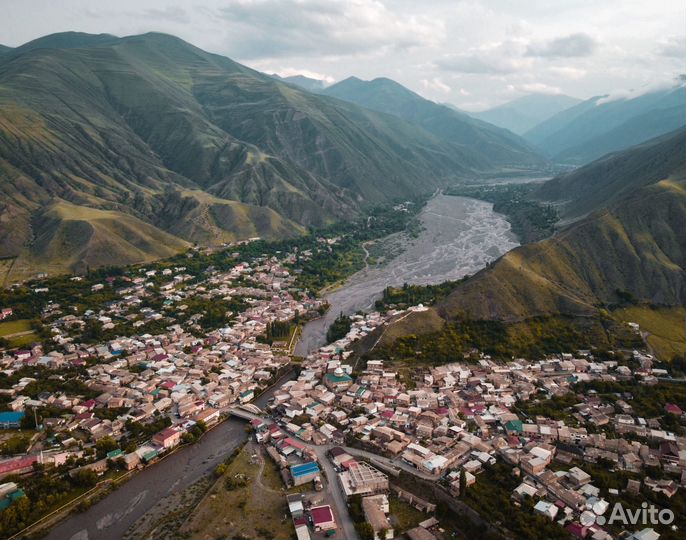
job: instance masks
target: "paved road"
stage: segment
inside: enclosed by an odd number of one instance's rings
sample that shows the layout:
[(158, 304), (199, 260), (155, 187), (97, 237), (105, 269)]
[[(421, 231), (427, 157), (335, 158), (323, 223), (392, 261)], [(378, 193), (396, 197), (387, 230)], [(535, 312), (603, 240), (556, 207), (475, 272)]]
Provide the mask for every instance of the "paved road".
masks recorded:
[(326, 454), (329, 447), (323, 446), (312, 446), (316, 453), (318, 459), (327, 478), (327, 492), (334, 501), (336, 509), (340, 527), (343, 533), (342, 538), (349, 540), (360, 540), (347, 506), (347, 500), (344, 494), (341, 486), (337, 478), (337, 474), (331, 462)]

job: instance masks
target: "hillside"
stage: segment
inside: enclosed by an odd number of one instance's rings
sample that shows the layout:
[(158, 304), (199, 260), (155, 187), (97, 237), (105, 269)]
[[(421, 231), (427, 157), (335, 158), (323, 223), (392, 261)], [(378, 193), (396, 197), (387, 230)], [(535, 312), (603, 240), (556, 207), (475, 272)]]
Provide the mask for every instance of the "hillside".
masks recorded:
[[(435, 306), (436, 313), (447, 319), (465, 315), (473, 319), (515, 322), (546, 315), (587, 316), (595, 315), (601, 304), (617, 305), (627, 300), (670, 306), (683, 305), (686, 300), (686, 250), (683, 240), (686, 236), (686, 181), (683, 164), (685, 146), (682, 133), (645, 148), (637, 148), (636, 153), (651, 152), (659, 159), (666, 159), (672, 152), (681, 155), (673, 159), (673, 168), (655, 176), (645, 176), (649, 171), (638, 169), (632, 173), (624, 168), (625, 177), (631, 177), (634, 189), (600, 209), (564, 229), (552, 238), (517, 248), (457, 287), (449, 296)], [(614, 166), (625, 167), (634, 150), (629, 150), (624, 160), (601, 160), (587, 167), (584, 174), (577, 177), (575, 182), (584, 182), (586, 178), (611, 173)]]
[(543, 201), (556, 203), (561, 217), (564, 221), (571, 221), (614, 202), (632, 191), (676, 174), (683, 175), (686, 160), (686, 156), (682, 150), (685, 146), (686, 131), (681, 129), (652, 140), (626, 151), (610, 154), (588, 165), (566, 174), (561, 175), (543, 184), (535, 193), (535, 197)]
[[(335, 99), (315, 95), (252, 70), (229, 59), (203, 51), (173, 36), (155, 33), (121, 38), (71, 32), (43, 37), (0, 56), (0, 188), (0, 256), (22, 256), (39, 234), (32, 219), (58, 200), (71, 203), (71, 209), (97, 209), (124, 213), (177, 238), (176, 247), (188, 242), (210, 243), (253, 236), (278, 237), (355, 216), (362, 208), (398, 198), (427, 193), (483, 171), (501, 170), (500, 163), (445, 140), (403, 120)], [(104, 257), (100, 264), (117, 262)]]
[(469, 113), (473, 117), (509, 130), (519, 135), (523, 134), (549, 118), (579, 103), (579, 99), (564, 95), (536, 94), (530, 94), (484, 111)]
[(30, 278), (39, 268), (52, 274), (74, 271), (84, 272), (89, 268), (110, 264), (122, 265), (147, 261), (170, 256), (179, 251), (188, 248), (189, 244), (137, 218), (122, 212), (103, 210), (74, 205), (63, 200), (56, 200), (34, 217), (34, 238), (14, 262), (11, 272), (12, 279)]
[(595, 97), (561, 112), (538, 125), (523, 135), (526, 140), (540, 149), (555, 162), (576, 165), (588, 163), (608, 153), (630, 147), (674, 130), (684, 125), (686, 114), (686, 88), (682, 85), (671, 89), (649, 92), (635, 97), (610, 99), (606, 97)]
[(378, 78), (371, 81), (364, 81), (355, 77), (351, 77), (324, 89), (323, 94), (354, 103), (373, 110), (394, 115), (419, 126), (443, 140), (467, 149), (474, 160), (474, 165), (482, 169), (495, 168), (505, 168), (514, 170), (540, 167), (544, 165), (544, 161), (523, 139), (509, 131), (481, 121), (447, 106), (438, 104), (425, 99), (394, 81), (386, 78)]

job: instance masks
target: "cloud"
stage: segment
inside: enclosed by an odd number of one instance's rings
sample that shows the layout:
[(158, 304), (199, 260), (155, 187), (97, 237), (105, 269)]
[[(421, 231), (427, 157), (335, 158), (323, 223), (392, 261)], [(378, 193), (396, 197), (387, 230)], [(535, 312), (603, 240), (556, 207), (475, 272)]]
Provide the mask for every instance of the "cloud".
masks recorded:
[(503, 42), (489, 43), (477, 48), (470, 49), (468, 52), (448, 55), (442, 57), (435, 61), (436, 67), (446, 71), (470, 74), (479, 74), (502, 75), (516, 72), (531, 66), (531, 59), (522, 57), (524, 43), (520, 40), (510, 40)]
[(686, 57), (686, 37), (671, 36), (659, 42), (656, 52), (659, 56), (675, 58), (682, 60)]
[(548, 69), (553, 75), (564, 78), (570, 80), (578, 80), (586, 77), (587, 73), (585, 69), (576, 68), (568, 66), (553, 66)]
[(335, 78), (330, 75), (320, 73), (306, 69), (299, 69), (288, 67), (284, 67), (273, 71), (281, 77), (287, 77), (301, 75), (313, 79), (324, 81), (328, 85), (329, 85), (335, 82)]
[(544, 83), (525, 83), (518, 86), (517, 89), (524, 92), (529, 93), (542, 94), (557, 95), (562, 93), (562, 91), (559, 87), (555, 86), (548, 85)]
[(143, 16), (156, 21), (160, 20), (178, 23), (190, 23), (190, 18), (185, 9), (177, 6), (167, 6), (166, 8), (160, 9), (155, 8), (147, 9), (143, 12)]
[(611, 93), (598, 99), (595, 104), (596, 106), (616, 101), (634, 99), (647, 94), (673, 89), (686, 86), (686, 78), (682, 73), (668, 80), (658, 80), (642, 86), (638, 88), (634, 88), (626, 90), (622, 89)]
[(535, 42), (529, 45), (526, 52), (527, 56), (547, 58), (561, 58), (586, 57), (593, 54), (597, 46), (596, 41), (589, 35), (585, 33), (577, 33), (562, 37), (555, 38), (551, 40), (539, 42)]
[(228, 27), (226, 40), (229, 53), (241, 59), (258, 59), (291, 56), (330, 56), (339, 57), (367, 54), (379, 55), (390, 50), (404, 50), (436, 44), (444, 34), (443, 21), (424, 16), (390, 10), (381, 2), (374, 0), (235, 0), (217, 10), (217, 14)]
[(436, 77), (431, 79), (423, 79), (420, 81), (422, 85), (425, 89), (432, 90), (444, 93), (451, 93), (451, 87), (443, 82), (440, 77)]

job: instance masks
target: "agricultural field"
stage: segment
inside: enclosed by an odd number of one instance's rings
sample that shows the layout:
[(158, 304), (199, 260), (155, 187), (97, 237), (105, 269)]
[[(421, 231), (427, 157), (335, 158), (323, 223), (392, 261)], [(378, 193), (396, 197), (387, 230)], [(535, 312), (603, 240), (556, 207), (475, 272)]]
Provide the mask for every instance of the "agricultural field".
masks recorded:
[(32, 330), (29, 320), (23, 320), (14, 320), (0, 323), (0, 338), (5, 339), (9, 342), (9, 347), (14, 348), (27, 346), (38, 338)]

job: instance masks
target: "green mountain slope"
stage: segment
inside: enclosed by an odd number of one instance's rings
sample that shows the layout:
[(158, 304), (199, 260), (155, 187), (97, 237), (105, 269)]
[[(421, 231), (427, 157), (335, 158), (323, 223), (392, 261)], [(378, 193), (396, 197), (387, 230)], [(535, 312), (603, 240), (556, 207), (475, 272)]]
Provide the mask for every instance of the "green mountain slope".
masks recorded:
[(618, 200), (639, 188), (669, 177), (684, 170), (686, 157), (682, 151), (685, 145), (686, 132), (683, 128), (649, 141), (628, 151), (610, 154), (592, 163), (567, 174), (561, 175), (541, 185), (534, 195), (540, 200), (557, 203), (559, 212), (563, 221), (572, 221)]
[(374, 110), (394, 115), (423, 128), (440, 138), (468, 150), (473, 157), (477, 165), (483, 168), (522, 168), (541, 167), (544, 161), (528, 144), (515, 134), (472, 117), (455, 109), (429, 101), (392, 80), (385, 78), (378, 78), (371, 81), (364, 81), (355, 77), (351, 77), (324, 89), (323, 93)]
[(479, 112), (469, 114), (473, 117), (509, 130), (517, 134), (521, 135), (547, 119), (579, 103), (579, 99), (564, 95), (533, 94), (527, 95), (493, 108)]
[(190, 246), (186, 242), (132, 216), (122, 212), (78, 206), (62, 200), (56, 200), (33, 217), (34, 238), (14, 262), (8, 277), (11, 281), (33, 276), (39, 268), (52, 274), (73, 271), (84, 271), (89, 267), (95, 267), (107, 264), (127, 264), (143, 262), (169, 256)]
[[(615, 174), (614, 167), (623, 168), (623, 175), (633, 187), (601, 209), (565, 228), (552, 238), (518, 248), (506, 254), (491, 266), (460, 285), (443, 301), (436, 306), (438, 313), (447, 318), (465, 314), (473, 318), (513, 322), (543, 315), (589, 316), (595, 314), (600, 304), (615, 304), (627, 297), (666, 306), (680, 306), (686, 301), (686, 177), (683, 158), (685, 149), (683, 132), (649, 146), (625, 151), (625, 157), (598, 161), (581, 171), (573, 180), (581, 184), (591, 179)], [(653, 175), (649, 167), (630, 171), (626, 165), (634, 152), (646, 159), (646, 152), (652, 152), (657, 159), (670, 159), (671, 166)]]
[(539, 148), (556, 162), (577, 165), (588, 163), (609, 152), (621, 150), (674, 130), (683, 125), (686, 114), (686, 89), (683, 85), (674, 88), (646, 93), (633, 98), (608, 100), (604, 97), (594, 97), (560, 113), (543, 122), (524, 134), (525, 139)]
[[(83, 207), (124, 213), (186, 241), (209, 243), (258, 235), (268, 237), (296, 234), (308, 226), (319, 226), (355, 215), (361, 207), (432, 191), (466, 177), (500, 168), (497, 161), (434, 135), (395, 116), (383, 114), (342, 101), (310, 93), (250, 69), (227, 58), (205, 52), (173, 36), (156, 33), (123, 38), (69, 32), (40, 38), (0, 56), (0, 256), (21, 255), (39, 234), (32, 219), (59, 200)], [(491, 141), (496, 155), (499, 143), (497, 138)]]

